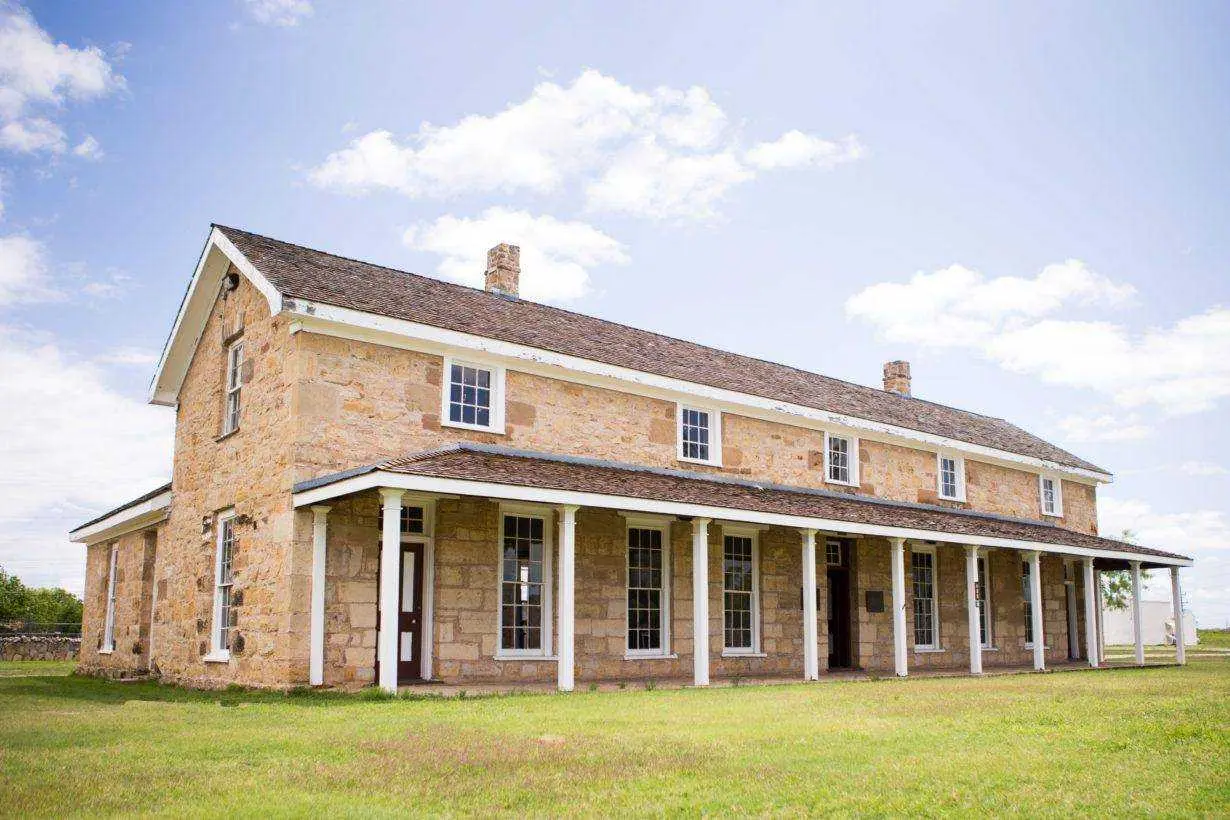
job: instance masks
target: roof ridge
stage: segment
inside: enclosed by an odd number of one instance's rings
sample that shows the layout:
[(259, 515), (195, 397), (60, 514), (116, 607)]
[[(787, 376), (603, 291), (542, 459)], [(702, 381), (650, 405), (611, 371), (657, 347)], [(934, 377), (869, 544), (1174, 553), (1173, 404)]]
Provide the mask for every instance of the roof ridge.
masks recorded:
[[(556, 312), (602, 322), (641, 333), (645, 333), (674, 342), (681, 342), (719, 353), (778, 367), (786, 368), (803, 375), (822, 378), (888, 397), (893, 400), (915, 402), (971, 415), (1016, 426), (1013, 422), (1003, 418), (935, 401), (883, 390), (876, 387), (805, 369), (799, 366), (728, 350), (698, 341), (670, 335), (656, 331), (542, 302), (517, 297), (513, 300)], [(211, 227), (243, 233), (265, 240), (346, 261), (369, 266), (401, 275), (414, 277), (441, 286), (460, 289), (493, 298), (498, 298), (509, 301), (507, 297), (491, 293), (483, 289), (435, 277), (288, 241), (262, 234), (212, 222)]]

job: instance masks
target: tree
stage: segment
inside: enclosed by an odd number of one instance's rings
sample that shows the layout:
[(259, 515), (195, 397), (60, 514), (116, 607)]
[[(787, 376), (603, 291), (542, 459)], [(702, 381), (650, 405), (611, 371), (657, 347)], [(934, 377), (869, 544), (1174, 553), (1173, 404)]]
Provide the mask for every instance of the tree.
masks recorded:
[[(1131, 600), (1132, 586), (1131, 572), (1127, 570), (1117, 570), (1115, 571), (1103, 571), (1101, 575), (1102, 595), (1105, 608), (1118, 611), (1127, 609)], [(1131, 529), (1124, 529), (1118, 539), (1128, 543), (1136, 543), (1136, 535)], [(1142, 585), (1149, 576), (1148, 570), (1141, 570)]]
[(32, 622), (40, 624), (54, 624), (79, 627), (82, 621), (83, 603), (79, 597), (63, 589), (35, 588), (28, 587), (17, 577), (8, 573), (0, 566), (0, 622)]

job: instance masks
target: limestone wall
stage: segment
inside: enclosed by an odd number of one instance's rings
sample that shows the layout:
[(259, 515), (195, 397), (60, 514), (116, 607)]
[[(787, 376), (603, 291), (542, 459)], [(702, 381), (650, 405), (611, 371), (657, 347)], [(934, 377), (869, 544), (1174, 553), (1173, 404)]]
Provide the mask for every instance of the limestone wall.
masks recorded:
[[(132, 673), (148, 671), (149, 665), (151, 610), (158, 541), (164, 530), (163, 524), (143, 530), (127, 533), (114, 540), (87, 546), (82, 635), (78, 669), (84, 673)], [(109, 575), (111, 549), (113, 545), (118, 548), (116, 570), (116, 596), (114, 616), (114, 649), (108, 653), (103, 646), (108, 594), (107, 584)]]
[(15, 635), (0, 637), (0, 661), (59, 661), (72, 660), (78, 657), (81, 639), (76, 637)]

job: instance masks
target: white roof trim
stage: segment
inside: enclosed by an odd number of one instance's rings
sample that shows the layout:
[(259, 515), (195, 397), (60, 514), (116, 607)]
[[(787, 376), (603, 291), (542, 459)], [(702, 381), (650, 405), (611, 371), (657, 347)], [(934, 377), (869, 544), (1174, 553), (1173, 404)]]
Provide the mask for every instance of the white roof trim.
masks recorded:
[(280, 293), (231, 242), (218, 228), (214, 226), (208, 238), (162, 353), (150, 387), (149, 400), (152, 404), (174, 406), (194, 352), (201, 336), (229, 263), (233, 265), (266, 297), (272, 316), (282, 310), (282, 298)]
[(160, 522), (168, 518), (172, 491), (166, 491), (139, 504), (122, 509), (98, 522), (74, 530), (69, 533), (70, 542), (92, 544), (110, 539)]
[(302, 507), (318, 504), (330, 499), (380, 487), (389, 487), (428, 493), (434, 492), (558, 505), (567, 504), (664, 515), (678, 515), (774, 526), (832, 531), (848, 534), (879, 536), (975, 545), (980, 547), (1038, 551), (1052, 554), (1136, 561), (1159, 565), (1192, 566), (1193, 560), (1062, 545), (999, 537), (990, 537), (772, 513), (768, 513), (703, 505), (592, 493), (547, 489), (381, 471), (375, 471), (293, 494), (294, 507)]
[(286, 309), (296, 318), (296, 330), (353, 339), (441, 355), (470, 355), (481, 352), (520, 372), (545, 374), (553, 378), (687, 403), (702, 400), (717, 410), (798, 426), (853, 435), (917, 448), (920, 442), (930, 451), (950, 450), (984, 461), (1020, 469), (1051, 472), (1086, 483), (1112, 481), (1110, 475), (871, 420), (653, 374), (550, 351), (428, 325), (302, 299), (287, 298)]

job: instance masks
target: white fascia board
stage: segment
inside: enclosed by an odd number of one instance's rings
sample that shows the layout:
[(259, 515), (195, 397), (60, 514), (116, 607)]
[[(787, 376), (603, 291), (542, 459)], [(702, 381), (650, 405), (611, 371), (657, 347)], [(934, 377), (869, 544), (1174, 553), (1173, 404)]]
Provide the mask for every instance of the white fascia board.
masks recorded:
[(844, 433), (862, 438), (917, 448), (920, 443), (931, 451), (950, 450), (980, 460), (1017, 469), (1054, 472), (1083, 483), (1109, 483), (1113, 476), (888, 424), (634, 370), (559, 353), (336, 306), (296, 299), (287, 299), (286, 310), (299, 319), (298, 330), (442, 355), (484, 355), (515, 370), (623, 392), (630, 392), (687, 404), (701, 402), (716, 410), (796, 426)]
[(69, 532), (69, 540), (74, 543), (92, 544), (113, 538), (160, 522), (168, 518), (172, 492), (169, 490), (139, 504), (119, 511), (96, 523)]
[(1192, 560), (1052, 544), (1028, 540), (954, 533), (744, 510), (696, 504), (593, 493), (548, 489), (378, 471), (293, 494), (293, 505), (297, 508), (318, 504), (330, 499), (382, 487), (388, 487), (426, 493), (443, 493), (555, 505), (574, 505), (660, 515), (696, 517), (750, 524), (829, 531), (847, 534), (974, 545), (979, 547), (1037, 551), (1052, 554), (1137, 561), (1160, 565), (1193, 566)]
[(153, 378), (148, 399), (151, 404), (174, 406), (194, 352), (203, 332), (223, 277), (227, 269), (227, 262), (234, 265), (266, 299), (272, 316), (282, 310), (282, 295), (231, 242), (216, 226), (210, 233), (162, 353)]

